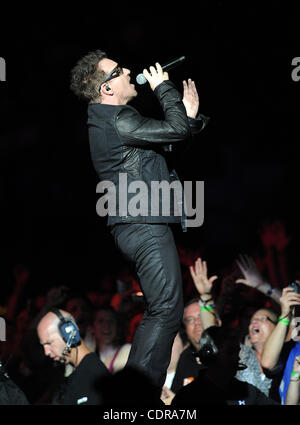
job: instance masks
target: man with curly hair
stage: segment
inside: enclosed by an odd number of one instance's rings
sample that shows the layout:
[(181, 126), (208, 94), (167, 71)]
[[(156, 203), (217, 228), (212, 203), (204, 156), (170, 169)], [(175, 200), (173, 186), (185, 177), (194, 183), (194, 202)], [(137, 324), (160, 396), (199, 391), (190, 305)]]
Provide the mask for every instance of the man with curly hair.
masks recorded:
[[(191, 79), (183, 82), (183, 98), (159, 63), (142, 72), (162, 107), (165, 119), (161, 120), (143, 117), (132, 107), (126, 104), (138, 95), (132, 80), (130, 70), (106, 56), (104, 52), (98, 50), (90, 53), (78, 61), (71, 74), (71, 88), (76, 95), (89, 102), (88, 114), (89, 141), (92, 160), (100, 181), (110, 182), (115, 189), (114, 205), (117, 213), (108, 210), (108, 226), (118, 248), (128, 260), (134, 263), (145, 302), (145, 314), (135, 334), (127, 365), (135, 368), (149, 376), (157, 387), (162, 388), (170, 359), (173, 341), (180, 326), (183, 310), (181, 271), (177, 250), (169, 224), (183, 222), (182, 216), (176, 215), (171, 207), (168, 215), (161, 213), (166, 199), (159, 199), (158, 214), (151, 214), (149, 192), (140, 192), (140, 203), (146, 207), (135, 214), (129, 208), (137, 194), (129, 190), (129, 186), (136, 185), (150, 189), (153, 182), (169, 182), (178, 181), (176, 173), (168, 169), (166, 158), (173, 147), (187, 141), (193, 133), (201, 131), (206, 125), (208, 118), (198, 113), (199, 101), (195, 84)], [(126, 177), (126, 187), (120, 185), (120, 177)], [(174, 206), (177, 201), (173, 199), (169, 202)]]

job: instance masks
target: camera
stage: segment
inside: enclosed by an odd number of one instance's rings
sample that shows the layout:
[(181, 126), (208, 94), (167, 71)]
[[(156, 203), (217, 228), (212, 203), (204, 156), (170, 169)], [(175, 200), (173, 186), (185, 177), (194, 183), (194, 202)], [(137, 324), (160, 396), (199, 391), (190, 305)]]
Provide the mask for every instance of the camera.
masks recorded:
[(300, 288), (298, 284), (295, 282), (293, 282), (288, 285), (293, 288), (294, 292), (298, 293), (300, 292)]
[[(298, 305), (294, 305), (292, 311), (293, 316), (296, 317), (300, 317), (300, 306)], [(300, 285), (295, 282), (293, 282), (289, 284), (289, 287), (292, 287), (295, 293), (299, 293), (300, 291)]]

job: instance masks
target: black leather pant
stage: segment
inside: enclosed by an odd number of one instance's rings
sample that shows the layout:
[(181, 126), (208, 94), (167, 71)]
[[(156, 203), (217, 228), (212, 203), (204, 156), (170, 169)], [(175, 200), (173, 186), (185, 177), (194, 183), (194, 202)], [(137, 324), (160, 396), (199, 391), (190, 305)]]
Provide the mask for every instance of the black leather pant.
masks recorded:
[(183, 312), (183, 304), (181, 270), (177, 251), (172, 232), (167, 224), (120, 224), (113, 227), (111, 231), (117, 246), (126, 258), (134, 262), (146, 305), (145, 314), (136, 331), (133, 341), (127, 365), (139, 369), (148, 375), (154, 384), (160, 387), (164, 384), (166, 373), (170, 360), (173, 341), (181, 323)]

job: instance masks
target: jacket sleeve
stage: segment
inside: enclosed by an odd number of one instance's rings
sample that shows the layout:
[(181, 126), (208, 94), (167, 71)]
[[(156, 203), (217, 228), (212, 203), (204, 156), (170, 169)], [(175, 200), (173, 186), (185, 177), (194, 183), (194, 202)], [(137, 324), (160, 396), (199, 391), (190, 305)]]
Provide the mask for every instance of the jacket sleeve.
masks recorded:
[(116, 116), (116, 128), (119, 135), (124, 144), (134, 146), (144, 146), (150, 144), (167, 144), (179, 142), (189, 138), (191, 134), (191, 131), (184, 105), (181, 99), (181, 96), (171, 81), (165, 81), (155, 88), (154, 92), (157, 96), (160, 102), (164, 112), (165, 120), (158, 120), (141, 116), (134, 108), (128, 107), (122, 108)]
[(205, 115), (198, 113), (197, 117), (194, 119), (189, 117), (188, 119), (190, 128), (193, 135), (196, 134), (197, 134), (203, 130), (209, 122), (210, 118), (205, 116)]

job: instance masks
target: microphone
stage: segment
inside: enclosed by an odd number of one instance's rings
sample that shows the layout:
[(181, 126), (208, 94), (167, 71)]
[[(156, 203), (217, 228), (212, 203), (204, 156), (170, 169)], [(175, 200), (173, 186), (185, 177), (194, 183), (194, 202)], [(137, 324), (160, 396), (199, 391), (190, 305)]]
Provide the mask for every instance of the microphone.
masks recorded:
[[(162, 65), (162, 69), (165, 71), (169, 71), (168, 70), (178, 66), (179, 65), (185, 60), (185, 56), (181, 56), (181, 57), (174, 59), (170, 61), (164, 65)], [(146, 83), (147, 81), (147, 80), (142, 73), (140, 74), (138, 74), (136, 78), (136, 82), (141, 85)]]
[(75, 336), (77, 331), (73, 330), (70, 335), (66, 345), (58, 361), (62, 363), (66, 363), (66, 356), (68, 356), (70, 354), (71, 350), (72, 340)]

